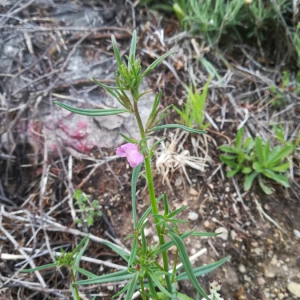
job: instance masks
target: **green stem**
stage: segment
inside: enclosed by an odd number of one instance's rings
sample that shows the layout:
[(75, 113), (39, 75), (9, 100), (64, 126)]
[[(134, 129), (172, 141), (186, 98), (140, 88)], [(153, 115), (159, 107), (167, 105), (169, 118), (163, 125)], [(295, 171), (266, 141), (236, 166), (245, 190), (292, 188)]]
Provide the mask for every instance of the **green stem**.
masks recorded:
[(142, 294), (142, 298), (143, 300), (147, 300), (146, 296), (143, 294), (145, 291), (144, 287), (143, 278), (140, 278), (139, 280), (140, 282), (141, 290), (143, 293)]
[(70, 269), (72, 281), (75, 292), (75, 294), (78, 300), (79, 299), (80, 299), (78, 288), (76, 284), (75, 285), (76, 280), (75, 275), (72, 269)]
[[(152, 210), (153, 214), (158, 214), (158, 206), (156, 200), (155, 192), (154, 187), (152, 171), (151, 166), (151, 161), (148, 155), (147, 155), (144, 160), (145, 167), (147, 180), (148, 188)], [(142, 122), (139, 113), (137, 103), (138, 102), (134, 101), (134, 112), (138, 125), (140, 132), (141, 137), (143, 140), (146, 136)], [(155, 223), (157, 232), (159, 238), (159, 242), (161, 246), (165, 244), (165, 242), (163, 234), (162, 234), (160, 225), (158, 225), (159, 220), (158, 218), (154, 218)], [(163, 259), (164, 271), (168, 273), (169, 267), (167, 253), (165, 250), (162, 254)], [(168, 290), (171, 294), (172, 288), (171, 281), (169, 277), (170, 276), (166, 276), (166, 281)], [(147, 147), (147, 151), (149, 152), (148, 147), (148, 145)], [(145, 143), (147, 144), (147, 140)]]
[(175, 282), (176, 270), (178, 258), (178, 249), (176, 249), (175, 260), (174, 259), (173, 273), (171, 282), (173, 283)]

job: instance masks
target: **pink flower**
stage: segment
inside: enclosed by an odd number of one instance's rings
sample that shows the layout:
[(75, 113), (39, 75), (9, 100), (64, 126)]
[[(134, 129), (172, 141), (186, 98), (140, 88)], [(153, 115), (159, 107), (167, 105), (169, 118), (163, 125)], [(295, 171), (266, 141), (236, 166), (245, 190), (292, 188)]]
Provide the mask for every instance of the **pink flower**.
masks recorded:
[(143, 155), (139, 152), (139, 149), (137, 145), (131, 143), (127, 143), (117, 148), (116, 153), (119, 157), (126, 157), (131, 167), (135, 167), (139, 165), (144, 159)]

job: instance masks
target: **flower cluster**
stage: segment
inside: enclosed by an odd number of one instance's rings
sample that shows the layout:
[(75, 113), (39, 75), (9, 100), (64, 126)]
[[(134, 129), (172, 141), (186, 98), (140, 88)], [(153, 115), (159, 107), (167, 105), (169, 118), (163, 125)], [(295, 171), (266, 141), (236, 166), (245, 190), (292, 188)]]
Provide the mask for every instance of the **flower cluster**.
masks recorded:
[(143, 155), (139, 152), (139, 149), (137, 145), (132, 143), (127, 143), (117, 148), (116, 153), (119, 157), (126, 157), (131, 167), (135, 167), (139, 165), (144, 159)]
[[(208, 297), (209, 299), (214, 300), (224, 300), (223, 296), (222, 298), (221, 295), (217, 292), (220, 291), (222, 284), (219, 282), (215, 280), (214, 280), (210, 282), (210, 293), (211, 293)], [(202, 298), (202, 300), (207, 300), (204, 298)]]

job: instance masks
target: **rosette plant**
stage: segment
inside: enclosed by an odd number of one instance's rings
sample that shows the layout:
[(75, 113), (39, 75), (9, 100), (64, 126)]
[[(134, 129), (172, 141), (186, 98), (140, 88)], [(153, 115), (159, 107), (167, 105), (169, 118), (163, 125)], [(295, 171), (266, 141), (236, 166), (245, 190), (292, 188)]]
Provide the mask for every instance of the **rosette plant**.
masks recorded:
[[(135, 140), (120, 133), (127, 143), (117, 149), (117, 154), (121, 157), (125, 157), (133, 168), (131, 185), (132, 189), (131, 196), (132, 200), (133, 232), (127, 238), (132, 240), (132, 246), (130, 254), (115, 244), (104, 243), (116, 252), (127, 262), (128, 268), (114, 273), (97, 276), (88, 271), (76, 266), (76, 271), (88, 278), (73, 282), (72, 286), (75, 290), (74, 296), (78, 295), (78, 287), (82, 285), (89, 285), (111, 282), (127, 282), (124, 288), (112, 298), (125, 294), (125, 300), (131, 300), (135, 292), (139, 292), (143, 300), (150, 299), (176, 299), (193, 300), (190, 297), (177, 291), (178, 281), (189, 279), (196, 290), (198, 298), (202, 297), (209, 299), (204, 290), (198, 282), (197, 277), (212, 271), (226, 262), (229, 258), (228, 256), (212, 264), (192, 268), (188, 253), (184, 243), (184, 239), (191, 236), (200, 237), (204, 236), (208, 237), (215, 236), (215, 233), (204, 233), (195, 231), (181, 232), (178, 224), (188, 222), (177, 217), (187, 206), (183, 206), (173, 212), (165, 194), (157, 196), (155, 192), (151, 164), (155, 147), (162, 139), (149, 148), (148, 143), (149, 136), (152, 132), (168, 128), (178, 128), (198, 135), (205, 132), (176, 124), (159, 125), (168, 114), (169, 107), (163, 108), (160, 102), (162, 93), (158, 92), (155, 96), (151, 113), (144, 125), (141, 119), (138, 105), (140, 99), (150, 91), (139, 92), (142, 79), (147, 75), (173, 52), (168, 52), (156, 60), (143, 72), (139, 59), (135, 58), (137, 39), (135, 30), (133, 33), (129, 56), (126, 56), (127, 63), (123, 62), (114, 36), (112, 36), (112, 43), (118, 67), (115, 78), (116, 86), (108, 86), (93, 78), (96, 83), (119, 101), (123, 108), (113, 109), (85, 109), (77, 108), (58, 102), (56, 104), (74, 113), (90, 116), (105, 116), (124, 113), (130, 113), (135, 116), (140, 133), (140, 141)], [(138, 219), (136, 208), (136, 188), (139, 175), (144, 165), (150, 201), (150, 205)], [(155, 225), (159, 241), (154, 247), (146, 238), (144, 231), (150, 221), (151, 215)], [(176, 250), (173, 266), (170, 266), (170, 255), (168, 251), (175, 244)], [(159, 209), (159, 202), (163, 203), (162, 213)], [(177, 265), (179, 258), (182, 264)]]

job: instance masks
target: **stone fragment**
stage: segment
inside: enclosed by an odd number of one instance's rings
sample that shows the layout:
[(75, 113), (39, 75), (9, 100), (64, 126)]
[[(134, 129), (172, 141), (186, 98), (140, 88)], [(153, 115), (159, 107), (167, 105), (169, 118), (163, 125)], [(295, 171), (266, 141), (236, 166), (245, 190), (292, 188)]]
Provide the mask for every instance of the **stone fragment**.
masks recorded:
[(290, 292), (291, 293), (298, 298), (300, 298), (300, 285), (299, 283), (291, 282), (289, 283), (288, 283), (287, 287)]
[(245, 273), (246, 271), (246, 269), (244, 265), (240, 264), (238, 268), (241, 273)]
[(215, 232), (216, 233), (221, 233), (216, 237), (218, 237), (224, 240), (228, 240), (228, 234), (229, 234), (227, 229), (224, 227), (220, 227), (216, 229)]
[(194, 221), (198, 219), (199, 217), (199, 215), (197, 213), (193, 212), (189, 212), (188, 217), (189, 220)]

